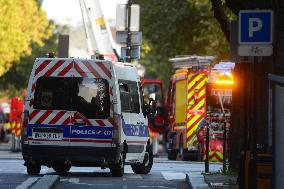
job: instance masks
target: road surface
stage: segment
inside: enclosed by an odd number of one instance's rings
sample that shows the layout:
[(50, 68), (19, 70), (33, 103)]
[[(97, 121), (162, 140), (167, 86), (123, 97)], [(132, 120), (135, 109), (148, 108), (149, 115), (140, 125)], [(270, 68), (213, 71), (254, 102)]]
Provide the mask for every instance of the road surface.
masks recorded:
[[(65, 188), (72, 189), (81, 189), (96, 188), (100, 189), (109, 188), (121, 189), (134, 188), (146, 189), (148, 188), (175, 189), (189, 188), (185, 181), (185, 172), (202, 172), (204, 169), (204, 163), (198, 162), (169, 161), (164, 158), (155, 158), (153, 167), (149, 175), (134, 174), (129, 165), (126, 165), (124, 176), (120, 178), (112, 177), (111, 176), (108, 169), (104, 169), (89, 167), (72, 167), (68, 174), (60, 177), (60, 182), (54, 187), (57, 189)], [(44, 175), (51, 175), (56, 174), (52, 168), (42, 167), (40, 175), (36, 176), (29, 176), (26, 172), (26, 168), (23, 164), (23, 160), (4, 159), (0, 159), (0, 188), (11, 189), (28, 189)], [(214, 163), (210, 165), (210, 171), (216, 171), (220, 170), (222, 165)]]

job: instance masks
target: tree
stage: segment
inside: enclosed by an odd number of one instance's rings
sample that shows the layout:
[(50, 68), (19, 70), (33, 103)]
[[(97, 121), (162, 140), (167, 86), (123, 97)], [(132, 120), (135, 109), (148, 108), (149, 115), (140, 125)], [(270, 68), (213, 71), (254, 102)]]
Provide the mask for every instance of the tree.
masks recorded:
[(39, 1), (31, 0), (0, 0), (0, 76), (4, 74), (14, 63), (17, 63), (21, 56), (27, 55), (31, 54), (31, 44), (35, 44), (41, 46), (43, 45), (43, 41), (51, 36), (52, 32), (52, 25), (50, 25), (44, 12), (40, 9), (38, 5)]
[(54, 23), (50, 21), (50, 25), (53, 25), (55, 28), (51, 37), (43, 41), (44, 45), (42, 46), (41, 46), (36, 43), (32, 43), (31, 46), (31, 51), (32, 51), (31, 55), (26, 55), (20, 58), (20, 60), (14, 63), (13, 64), (8, 71), (3, 74), (0, 78), (0, 98), (1, 96), (12, 97), (19, 96), (19, 97), (23, 95), (23, 90), (25, 90), (27, 86), (29, 77), (34, 63), (35, 59), (43, 56), (49, 52), (55, 52), (58, 48), (58, 42), (59, 34), (68, 32), (68, 30), (67, 26), (58, 26), (54, 25)]
[(141, 25), (143, 36), (142, 57), (141, 62), (146, 68), (146, 77), (151, 78), (158, 78), (163, 80), (165, 85), (167, 86), (170, 75), (174, 72), (168, 61), (168, 59), (177, 55), (187, 55), (191, 54), (206, 55), (216, 55), (222, 58), (226, 58), (228, 55), (228, 44), (225, 37), (218, 26), (210, 9), (210, 1), (207, 0), (203, 1), (194, 0), (186, 1), (166, 0), (162, 2), (157, 0), (146, 1), (140, 0), (135, 0), (141, 7)]

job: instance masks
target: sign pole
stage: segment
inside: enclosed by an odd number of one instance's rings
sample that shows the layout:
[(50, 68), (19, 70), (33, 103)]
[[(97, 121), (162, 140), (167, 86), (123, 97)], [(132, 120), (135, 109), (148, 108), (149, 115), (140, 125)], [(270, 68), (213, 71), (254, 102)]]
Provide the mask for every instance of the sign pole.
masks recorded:
[(208, 122), (206, 125), (206, 152), (205, 167), (205, 173), (209, 173), (209, 131), (210, 133), (209, 128), (210, 123)]
[(127, 7), (127, 29), (126, 27), (127, 33), (127, 43), (126, 58), (126, 59), (129, 63), (131, 60), (130, 55), (131, 57), (131, 33), (130, 29), (131, 21), (131, 10), (132, 0), (128, 0)]

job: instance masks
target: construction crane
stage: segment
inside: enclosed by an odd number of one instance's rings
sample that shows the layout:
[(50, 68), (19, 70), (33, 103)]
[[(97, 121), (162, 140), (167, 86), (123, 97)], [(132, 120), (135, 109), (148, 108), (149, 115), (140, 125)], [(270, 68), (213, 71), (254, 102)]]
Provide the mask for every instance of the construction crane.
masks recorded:
[(116, 45), (112, 38), (110, 28), (104, 17), (99, 0), (79, 0), (82, 17), (84, 25), (85, 33), (87, 41), (88, 46), (88, 52), (92, 55), (97, 53), (102, 54), (103, 54), (106, 59), (115, 60), (119, 59), (118, 57), (117, 51), (115, 47)]

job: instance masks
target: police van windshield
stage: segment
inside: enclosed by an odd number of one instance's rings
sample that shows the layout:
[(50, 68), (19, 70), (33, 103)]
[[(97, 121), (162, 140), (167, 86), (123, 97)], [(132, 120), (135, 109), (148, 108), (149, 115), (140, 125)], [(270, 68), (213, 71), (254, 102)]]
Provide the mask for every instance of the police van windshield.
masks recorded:
[(51, 110), (64, 110), (77, 111), (81, 113), (84, 117), (91, 119), (107, 119), (110, 113), (109, 110), (110, 103), (109, 96), (109, 86), (107, 80), (100, 78), (75, 78), (67, 77), (69, 78), (61, 77), (42, 77), (37, 80), (34, 101), (34, 109)]

